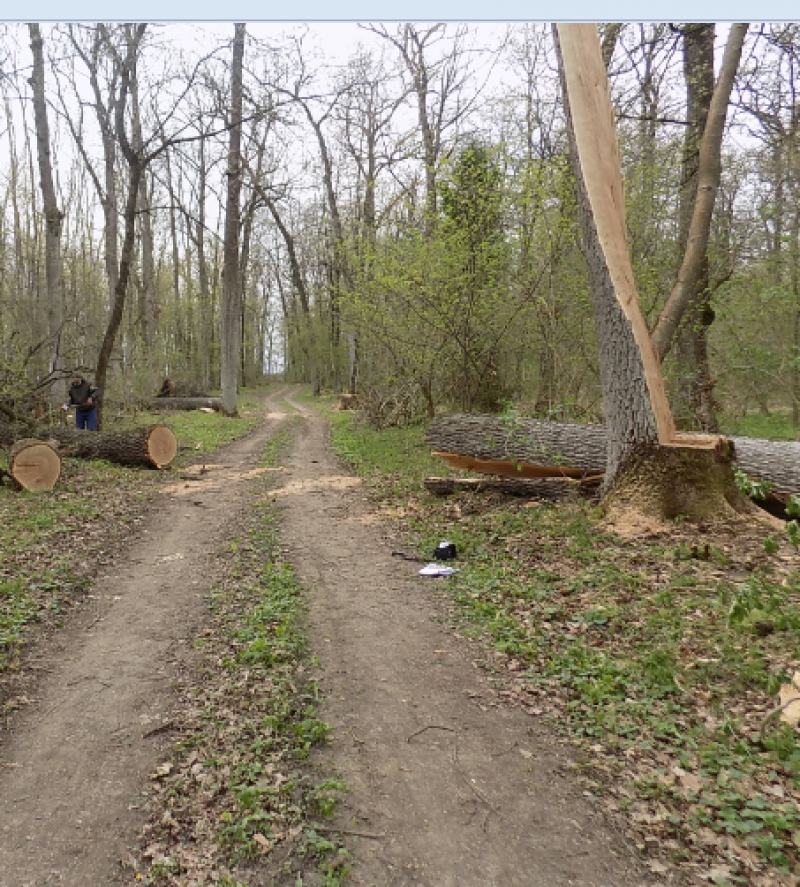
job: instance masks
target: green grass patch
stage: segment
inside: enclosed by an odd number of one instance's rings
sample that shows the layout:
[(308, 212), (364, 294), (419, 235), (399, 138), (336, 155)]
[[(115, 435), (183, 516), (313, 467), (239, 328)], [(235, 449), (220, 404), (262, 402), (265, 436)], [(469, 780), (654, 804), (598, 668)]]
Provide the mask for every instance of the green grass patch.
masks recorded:
[(482, 638), (489, 663), (529, 710), (543, 717), (579, 747), (594, 781), (593, 792), (605, 795), (609, 806), (625, 813), (649, 850), (668, 848), (674, 862), (699, 861), (728, 866), (730, 884), (747, 883), (758, 872), (791, 879), (800, 869), (800, 743), (796, 732), (786, 727), (758, 730), (767, 712), (776, 704), (778, 687), (800, 666), (800, 564), (793, 548), (784, 539), (767, 555), (762, 544), (766, 530), (740, 530), (736, 536), (704, 534), (699, 547), (697, 529), (681, 523), (655, 539), (627, 540), (606, 532), (589, 504), (539, 505), (499, 498), (467, 495), (435, 500), (422, 489), (422, 478), (432, 471), (419, 428), (376, 432), (358, 425), (350, 413), (332, 414), (334, 448), (379, 492), (383, 505), (402, 518), (418, 553), (427, 557), (441, 538), (454, 541), (459, 552), (459, 573), (444, 583), (459, 631)]

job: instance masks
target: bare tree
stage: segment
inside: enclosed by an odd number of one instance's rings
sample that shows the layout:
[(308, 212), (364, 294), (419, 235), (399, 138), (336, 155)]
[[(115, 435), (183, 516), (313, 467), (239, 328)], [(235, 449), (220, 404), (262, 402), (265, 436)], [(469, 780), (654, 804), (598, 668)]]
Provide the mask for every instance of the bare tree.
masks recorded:
[(50, 339), (49, 372), (53, 380), (53, 396), (59, 402), (65, 398), (65, 383), (63, 377), (58, 375), (62, 362), (63, 297), (61, 251), (61, 241), (63, 214), (58, 205), (54, 184), (45, 87), (43, 41), (39, 24), (31, 23), (29, 27), (33, 57), (33, 68), (31, 80), (36, 131), (38, 160), (46, 228), (45, 257), (47, 296), (48, 335)]
[(239, 266), (240, 202), (242, 182), (241, 130), (243, 98), (243, 63), (246, 25), (241, 23), (235, 25), (231, 74), (230, 126), (227, 177), (227, 194), (225, 220), (223, 282), (222, 300), (220, 316), (221, 390), (224, 414), (231, 416), (236, 414), (239, 362), (241, 343), (240, 323), (242, 298)]

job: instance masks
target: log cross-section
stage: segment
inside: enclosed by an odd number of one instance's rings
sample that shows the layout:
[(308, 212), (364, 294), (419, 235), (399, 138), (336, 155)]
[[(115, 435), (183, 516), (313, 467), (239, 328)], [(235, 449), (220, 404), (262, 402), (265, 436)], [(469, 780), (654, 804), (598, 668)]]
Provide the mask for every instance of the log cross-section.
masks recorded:
[(54, 487), (61, 474), (61, 459), (58, 453), (50, 443), (32, 439), (23, 439), (15, 443), (11, 448), (9, 454), (9, 467), (8, 472), (19, 487), (33, 491), (48, 491)]

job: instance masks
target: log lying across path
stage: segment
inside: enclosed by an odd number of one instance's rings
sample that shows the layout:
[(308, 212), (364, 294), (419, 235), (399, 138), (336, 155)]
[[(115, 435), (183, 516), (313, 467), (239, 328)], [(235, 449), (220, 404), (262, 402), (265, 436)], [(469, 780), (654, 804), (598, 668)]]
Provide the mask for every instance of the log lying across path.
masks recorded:
[(177, 439), (171, 429), (166, 426), (157, 424), (144, 427), (121, 431), (96, 432), (74, 429), (50, 429), (50, 436), (55, 442), (60, 452), (66, 455), (92, 459), (104, 459), (122, 465), (141, 465), (163, 468), (169, 465), (176, 456), (178, 448)]
[(186, 411), (204, 409), (211, 409), (218, 412), (223, 408), (221, 398), (213, 397), (157, 397), (140, 401), (141, 408), (151, 411), (172, 410), (181, 410)]
[[(601, 425), (547, 422), (523, 418), (508, 419), (496, 416), (476, 415), (450, 415), (436, 418), (430, 423), (426, 440), (433, 451), (469, 457), (475, 460), (489, 460), (550, 468), (550, 477), (574, 476), (575, 469), (587, 476), (604, 472), (606, 457), (606, 429)], [(784, 442), (733, 436), (736, 464), (752, 478), (766, 480), (773, 484), (777, 493), (785, 495), (800, 495), (800, 442)]]
[(9, 453), (9, 464), (8, 473), (19, 488), (35, 491), (51, 490), (59, 479), (61, 472), (61, 459), (55, 448), (48, 443), (32, 439), (23, 439), (14, 444)]

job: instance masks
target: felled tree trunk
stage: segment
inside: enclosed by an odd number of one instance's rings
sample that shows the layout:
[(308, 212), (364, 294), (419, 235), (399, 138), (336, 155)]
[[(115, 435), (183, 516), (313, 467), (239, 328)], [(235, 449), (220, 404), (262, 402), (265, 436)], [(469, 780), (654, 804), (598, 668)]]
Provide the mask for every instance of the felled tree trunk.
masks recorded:
[(178, 447), (177, 440), (172, 430), (163, 425), (152, 425), (146, 427), (114, 432), (93, 432), (75, 429), (52, 429), (51, 434), (60, 452), (66, 455), (91, 459), (105, 459), (119, 465), (139, 465), (163, 468), (169, 465), (175, 457)]
[(222, 408), (222, 399), (214, 397), (158, 397), (141, 400), (141, 406), (150, 411), (175, 410), (188, 411), (202, 409), (210, 409), (219, 412)]
[[(450, 415), (438, 417), (429, 424), (426, 440), (431, 449), (487, 460), (505, 460), (512, 463), (553, 466), (555, 476), (564, 467), (578, 468), (587, 473), (603, 472), (606, 462), (607, 433), (605, 426), (570, 423), (543, 422), (524, 418), (508, 420), (488, 415)], [(762, 479), (774, 484), (778, 493), (800, 495), (800, 442), (782, 442), (734, 436), (729, 438), (734, 445), (733, 462), (753, 479)], [(630, 468), (633, 463), (628, 461), (625, 468)]]
[(8, 473), (20, 488), (33, 491), (44, 491), (51, 490), (59, 479), (61, 471), (61, 459), (56, 449), (48, 443), (33, 439), (22, 439), (13, 445), (9, 453), (9, 466)]
[(598, 484), (592, 483), (583, 483), (567, 480), (531, 480), (508, 478), (496, 479), (440, 477), (429, 477), (424, 479), (424, 485), (428, 491), (437, 496), (448, 496), (456, 493), (473, 492), (492, 492), (510, 496), (549, 501), (560, 501), (578, 496), (587, 497), (596, 495)]

